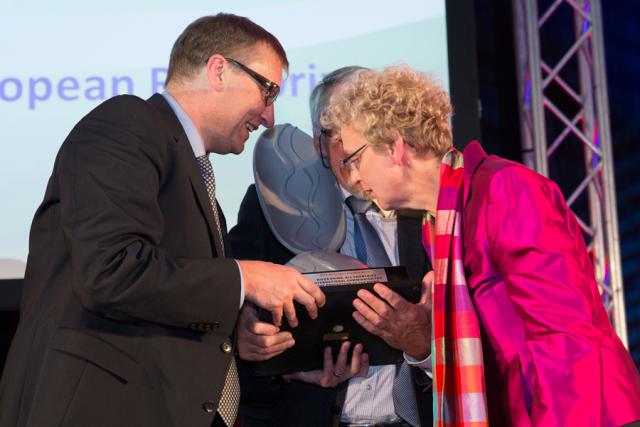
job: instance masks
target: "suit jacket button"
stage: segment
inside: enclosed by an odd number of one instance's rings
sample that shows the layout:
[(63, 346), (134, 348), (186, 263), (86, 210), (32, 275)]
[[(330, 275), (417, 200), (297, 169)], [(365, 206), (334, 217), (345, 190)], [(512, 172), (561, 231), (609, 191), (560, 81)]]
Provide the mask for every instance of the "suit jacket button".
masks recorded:
[(216, 404), (212, 402), (204, 402), (202, 406), (203, 406), (204, 411), (208, 413), (212, 413), (216, 411)]
[(231, 353), (233, 348), (232, 347), (231, 343), (228, 341), (224, 341), (221, 345), (220, 347), (222, 351), (223, 352), (227, 354)]

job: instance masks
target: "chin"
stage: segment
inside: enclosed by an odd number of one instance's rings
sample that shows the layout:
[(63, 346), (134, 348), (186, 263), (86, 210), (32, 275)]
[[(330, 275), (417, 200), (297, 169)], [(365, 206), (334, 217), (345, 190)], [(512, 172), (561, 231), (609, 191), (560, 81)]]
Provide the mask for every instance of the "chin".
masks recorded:
[(345, 180), (338, 179), (338, 183), (351, 194), (356, 197), (363, 200), (371, 200), (373, 199), (371, 190), (365, 190), (361, 184), (353, 184)]
[(407, 208), (406, 204), (399, 200), (388, 199), (384, 199), (379, 197), (375, 194), (372, 195), (379, 207), (385, 210), (396, 210), (400, 209)]
[(246, 140), (243, 141), (238, 143), (231, 146), (230, 149), (230, 153), (235, 154), (237, 155), (242, 153), (244, 151), (246, 144)]
[(363, 191), (362, 189), (358, 188), (350, 187), (346, 187), (346, 188), (349, 192), (350, 193), (356, 197), (363, 200), (372, 200), (373, 198), (371, 192)]
[(375, 199), (377, 205), (382, 209), (387, 211), (390, 210), (395, 210), (399, 208), (397, 206), (393, 206), (385, 201), (380, 199)]

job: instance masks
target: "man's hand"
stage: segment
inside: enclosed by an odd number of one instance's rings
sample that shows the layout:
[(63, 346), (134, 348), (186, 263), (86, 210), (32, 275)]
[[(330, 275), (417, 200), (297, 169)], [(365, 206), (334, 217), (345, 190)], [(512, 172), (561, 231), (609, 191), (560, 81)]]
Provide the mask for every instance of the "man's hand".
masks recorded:
[(351, 343), (347, 341), (341, 345), (339, 353), (335, 363), (333, 361), (332, 352), (330, 347), (325, 347), (324, 354), (323, 370), (299, 372), (282, 376), (286, 381), (297, 380), (318, 385), (325, 388), (334, 387), (355, 376), (366, 377), (368, 372), (369, 364), (368, 354), (363, 352), (363, 348), (362, 344), (356, 344), (353, 351), (351, 359), (351, 364), (347, 367), (347, 357), (349, 348)]
[(237, 327), (237, 340), (239, 355), (241, 359), (249, 361), (261, 361), (269, 359), (278, 355), (294, 345), (295, 342), (290, 332), (282, 332), (273, 324), (261, 322), (258, 319), (255, 307), (251, 304), (247, 302), (241, 310)]
[(423, 279), (421, 299), (418, 303), (412, 304), (387, 287), (379, 283), (374, 285), (374, 290), (379, 297), (365, 290), (359, 290), (357, 294), (359, 298), (352, 302), (356, 310), (353, 314), (354, 319), (366, 330), (380, 337), (389, 345), (419, 360), (423, 360), (430, 354), (431, 326), (431, 292), (433, 277), (433, 272), (428, 272)]
[(293, 302), (294, 300), (305, 306), (311, 318), (317, 318), (317, 308), (325, 304), (325, 296), (316, 284), (292, 268), (266, 262), (245, 260), (238, 261), (244, 281), (244, 287), (246, 299), (263, 308), (268, 309), (272, 314), (273, 322), (276, 326), (281, 327), (283, 312), (292, 328), (297, 326), (298, 322)]

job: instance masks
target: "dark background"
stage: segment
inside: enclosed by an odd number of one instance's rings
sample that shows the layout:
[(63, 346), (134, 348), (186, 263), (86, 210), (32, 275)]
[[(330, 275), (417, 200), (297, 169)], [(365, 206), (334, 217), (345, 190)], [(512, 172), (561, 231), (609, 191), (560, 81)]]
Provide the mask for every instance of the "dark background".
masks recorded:
[[(611, 128), (615, 169), (616, 192), (629, 345), (636, 366), (640, 367), (640, 140), (640, 86), (640, 33), (637, 28), (640, 18), (640, 9), (629, 1), (610, 1), (602, 0), (601, 4), (603, 20), (605, 53)], [(475, 7), (479, 93), (481, 101), (481, 125), (482, 143), (488, 152), (521, 161), (521, 155), (516, 66), (514, 55), (514, 44), (511, 0), (498, 0), (488, 1), (476, 0)], [(574, 39), (572, 26), (566, 26), (567, 20), (561, 15), (543, 26), (540, 43), (561, 55)], [(576, 174), (572, 167), (581, 167), (579, 162), (562, 162), (564, 170), (550, 169), (550, 175), (561, 184), (572, 185), (571, 173)], [(570, 159), (572, 154), (571, 149), (567, 148), (566, 152), (558, 154)], [(578, 210), (585, 207), (584, 199), (577, 202)], [(570, 13), (568, 6), (562, 8), (563, 13)], [(540, 13), (544, 6), (539, 6)]]
[[(456, 145), (461, 146), (471, 139), (479, 138), (487, 152), (520, 161), (521, 154), (517, 83), (514, 48), (511, 0), (483, 0), (469, 1), (447, 0), (447, 12), (455, 18), (448, 21), (452, 91), (456, 114), (454, 122)], [(628, 1), (603, 1), (602, 5), (611, 130), (612, 130), (618, 214), (629, 343), (629, 348), (637, 366), (640, 366), (640, 144), (637, 140), (640, 132), (640, 89), (638, 85), (640, 72), (640, 33), (636, 27), (640, 20), (640, 9)], [(0, 305), (0, 370), (18, 319), (17, 311), (8, 309), (17, 301), (17, 281), (3, 281)], [(573, 40), (573, 27), (566, 25), (567, 20), (560, 16), (547, 24), (541, 36), (541, 43), (557, 50), (559, 56)], [(575, 170), (551, 168), (550, 175), (562, 185), (575, 186)], [(567, 149), (559, 154), (570, 160), (562, 164), (580, 167), (579, 162), (570, 162), (576, 153), (571, 150), (572, 144), (567, 144)], [(578, 200), (576, 207), (578, 211), (585, 208), (584, 200)], [(570, 13), (569, 8), (564, 7), (564, 13)]]

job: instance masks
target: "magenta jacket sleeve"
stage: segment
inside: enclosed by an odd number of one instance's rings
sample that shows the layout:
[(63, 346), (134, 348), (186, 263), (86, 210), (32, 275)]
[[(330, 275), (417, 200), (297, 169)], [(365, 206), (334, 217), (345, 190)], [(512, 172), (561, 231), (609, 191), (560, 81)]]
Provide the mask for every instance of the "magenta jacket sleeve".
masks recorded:
[[(640, 385), (638, 374), (628, 353), (616, 335), (608, 320), (594, 277), (593, 267), (577, 222), (554, 183), (526, 168), (514, 166), (500, 169), (490, 180), (486, 210), (487, 254), (504, 282), (503, 288), (521, 325), (523, 343), (518, 347), (529, 353), (519, 361), (523, 366), (518, 374), (530, 393), (531, 401), (526, 404), (530, 411), (531, 425), (544, 426), (589, 425), (620, 425), (640, 418)], [(509, 361), (497, 361), (505, 366), (509, 381), (516, 381), (515, 373), (508, 370)], [(494, 353), (500, 355), (500, 342), (496, 341)], [(484, 324), (488, 330), (498, 326)], [(505, 334), (513, 339), (517, 334)]]

